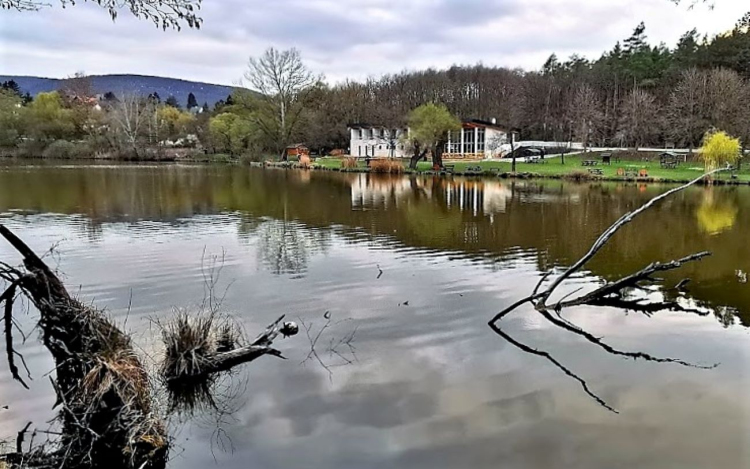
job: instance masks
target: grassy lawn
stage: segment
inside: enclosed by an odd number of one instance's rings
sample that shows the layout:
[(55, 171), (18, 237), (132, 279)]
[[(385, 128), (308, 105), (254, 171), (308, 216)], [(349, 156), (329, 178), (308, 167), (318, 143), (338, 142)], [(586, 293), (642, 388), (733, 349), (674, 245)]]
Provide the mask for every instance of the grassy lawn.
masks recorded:
[[(633, 161), (623, 160), (618, 163), (614, 162), (610, 165), (598, 165), (593, 168), (601, 169), (604, 178), (615, 178), (619, 168), (637, 170), (646, 169), (650, 178), (671, 181), (686, 181), (701, 176), (703, 169), (701, 163), (694, 161), (680, 164), (676, 169), (662, 169), (658, 160), (658, 155), (654, 154), (651, 161)], [(573, 173), (588, 173), (589, 167), (582, 166), (582, 160), (600, 160), (599, 155), (593, 153), (585, 155), (566, 156), (564, 165), (560, 156), (548, 157), (545, 163), (527, 163), (517, 160), (516, 169), (517, 173), (532, 173), (547, 177), (562, 176)], [(502, 173), (511, 171), (511, 160), (494, 160), (475, 162), (445, 162), (446, 165), (454, 165), (456, 173), (465, 173), (468, 167), (480, 167), (484, 171), (488, 171), (493, 168)], [(314, 164), (324, 168), (333, 169), (341, 168), (342, 158), (318, 158)], [(750, 182), (750, 162), (745, 162), (737, 178), (742, 181)], [(428, 171), (432, 169), (431, 162), (420, 162), (417, 167), (418, 171)], [(730, 174), (723, 173), (718, 176), (719, 179), (730, 179)], [(366, 168), (364, 161), (360, 161), (358, 167)]]

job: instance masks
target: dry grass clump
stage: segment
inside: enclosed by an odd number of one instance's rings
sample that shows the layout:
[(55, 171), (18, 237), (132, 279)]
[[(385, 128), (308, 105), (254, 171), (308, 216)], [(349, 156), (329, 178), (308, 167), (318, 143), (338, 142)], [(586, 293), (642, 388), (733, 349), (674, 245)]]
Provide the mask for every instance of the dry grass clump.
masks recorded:
[(577, 182), (581, 182), (588, 181), (594, 179), (593, 175), (587, 171), (575, 170), (563, 176), (565, 177), (563, 178)]
[(310, 169), (311, 167), (311, 160), (310, 156), (306, 155), (300, 155), (298, 163), (298, 167), (302, 169)]
[(341, 163), (341, 167), (344, 169), (353, 169), (357, 168), (358, 164), (357, 163), (357, 159), (353, 157), (348, 157), (343, 159)]
[(191, 316), (183, 311), (179, 311), (173, 320), (162, 326), (162, 336), (165, 346), (165, 354), (161, 369), (162, 376), (168, 380), (175, 380), (184, 377), (197, 376), (210, 367), (211, 361), (215, 354), (235, 349), (239, 346), (242, 336), (237, 326), (225, 319), (217, 317), (214, 313)]
[(399, 174), (403, 172), (404, 168), (401, 162), (397, 161), (393, 159), (375, 159), (370, 162), (370, 168), (371, 172), (378, 173), (395, 174)]

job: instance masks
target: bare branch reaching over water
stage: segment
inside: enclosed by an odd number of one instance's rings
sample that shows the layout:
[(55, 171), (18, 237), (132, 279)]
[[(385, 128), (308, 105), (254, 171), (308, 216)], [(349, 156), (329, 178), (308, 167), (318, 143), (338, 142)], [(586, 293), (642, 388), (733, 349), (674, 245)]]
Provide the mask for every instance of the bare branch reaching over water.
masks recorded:
[[(606, 244), (619, 230), (659, 202), (691, 186), (716, 173), (727, 170), (722, 168), (707, 173), (687, 183), (656, 196), (634, 211), (626, 213), (600, 235), (585, 255), (564, 271), (546, 289), (541, 288), (554, 271), (549, 271), (541, 277), (530, 295), (515, 302), (497, 314), (488, 322), (493, 331), (524, 352), (544, 357), (567, 375), (578, 381), (582, 386), (585, 392), (601, 405), (611, 411), (617, 412), (600, 397), (591, 391), (584, 380), (564, 366), (547, 352), (534, 349), (515, 340), (499, 327), (499, 322), (510, 313), (527, 303), (531, 303), (537, 312), (552, 324), (581, 337), (611, 354), (623, 357), (662, 363), (673, 363), (685, 366), (707, 369), (717, 366), (699, 366), (679, 359), (658, 357), (642, 352), (630, 352), (618, 350), (586, 331), (571, 324), (563, 319), (560, 313), (564, 308), (582, 305), (599, 306), (609, 306), (648, 312), (664, 309), (671, 309), (681, 311), (692, 311), (682, 307), (676, 302), (646, 303), (625, 299), (623, 291), (639, 287), (641, 282), (657, 283), (659, 279), (653, 278), (654, 274), (679, 268), (686, 263), (700, 260), (710, 255), (710, 252), (701, 252), (666, 263), (654, 262), (637, 272), (578, 297), (569, 300), (577, 291), (565, 296), (554, 304), (548, 304), (550, 298), (559, 286), (586, 265)], [(549, 310), (556, 312), (554, 316)]]

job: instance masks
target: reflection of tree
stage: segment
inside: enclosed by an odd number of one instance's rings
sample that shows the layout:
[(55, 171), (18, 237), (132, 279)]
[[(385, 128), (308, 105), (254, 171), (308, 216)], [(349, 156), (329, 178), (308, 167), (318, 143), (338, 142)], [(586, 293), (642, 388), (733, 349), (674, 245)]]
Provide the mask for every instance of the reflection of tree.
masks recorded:
[(308, 228), (296, 222), (283, 220), (268, 220), (259, 224), (254, 233), (257, 238), (258, 251), (261, 262), (275, 275), (292, 275), (303, 276), (306, 271), (310, 256), (319, 252), (325, 252), (330, 244), (330, 232), (326, 229), (314, 229)]
[[(667, 197), (683, 190), (720, 170), (715, 170), (684, 185), (672, 189), (651, 199), (637, 209), (623, 215), (600, 235), (585, 254), (568, 268), (559, 273), (554, 269), (547, 271), (541, 278), (528, 296), (517, 301), (494, 316), (487, 324), (495, 333), (523, 352), (544, 358), (568, 376), (578, 381), (585, 393), (606, 409), (616, 413), (617, 411), (591, 390), (586, 381), (559, 361), (549, 352), (537, 349), (517, 340), (501, 327), (501, 320), (522, 306), (529, 304), (550, 324), (585, 340), (612, 355), (661, 363), (676, 363), (681, 365), (699, 368), (711, 368), (694, 365), (678, 359), (657, 357), (644, 352), (623, 351), (616, 348), (582, 328), (570, 322), (561, 315), (565, 308), (584, 305), (595, 306), (605, 306), (641, 312), (648, 315), (656, 311), (667, 309), (690, 312), (695, 312), (674, 301), (653, 302), (646, 298), (630, 299), (629, 292), (633, 290), (648, 290), (643, 285), (651, 285), (664, 281), (654, 275), (680, 268), (687, 263), (698, 261), (712, 254), (708, 252), (699, 252), (667, 263), (653, 262), (636, 272), (604, 284), (587, 293), (579, 295), (581, 288), (559, 297), (555, 293), (560, 286), (586, 266), (589, 261), (597, 255), (621, 228), (629, 224), (637, 217)], [(681, 288), (683, 281), (676, 288)]]
[(733, 227), (735, 223), (738, 211), (738, 207), (734, 204), (732, 199), (728, 198), (716, 199), (712, 188), (708, 188), (701, 206), (696, 210), (696, 217), (701, 230), (712, 235), (716, 235)]

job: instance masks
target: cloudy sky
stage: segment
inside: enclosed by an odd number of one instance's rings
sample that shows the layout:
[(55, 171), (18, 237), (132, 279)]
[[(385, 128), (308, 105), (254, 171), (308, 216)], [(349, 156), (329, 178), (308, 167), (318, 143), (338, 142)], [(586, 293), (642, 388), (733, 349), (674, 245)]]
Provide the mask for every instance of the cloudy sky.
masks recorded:
[(645, 20), (650, 41), (673, 46), (683, 32), (696, 27), (702, 34), (715, 34), (730, 29), (749, 8), (745, 0), (715, 0), (715, 10), (700, 6), (691, 10), (685, 5), (677, 6), (667, 0), (203, 0), (204, 27), (200, 30), (163, 31), (146, 22), (136, 20), (124, 11), (113, 24), (106, 11), (86, 2), (64, 9), (51, 0), (54, 6), (35, 13), (0, 11), (0, 74), (64, 77), (81, 70), (89, 74), (128, 73), (168, 76), (230, 85), (238, 83), (249, 56), (258, 55), (269, 46), (300, 49), (307, 64), (333, 83), (347, 78), (358, 79), (411, 69), (477, 63), (537, 69), (553, 51), (563, 58), (575, 52), (593, 58), (628, 36), (639, 22)]

